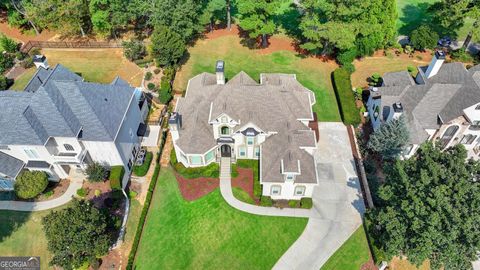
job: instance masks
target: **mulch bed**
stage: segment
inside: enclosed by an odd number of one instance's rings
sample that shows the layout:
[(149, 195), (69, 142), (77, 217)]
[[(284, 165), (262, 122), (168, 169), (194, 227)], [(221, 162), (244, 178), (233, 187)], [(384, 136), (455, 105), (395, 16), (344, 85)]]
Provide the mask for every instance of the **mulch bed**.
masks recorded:
[[(198, 199), (210, 193), (219, 187), (219, 179), (215, 178), (204, 178), (206, 177), (191, 179), (187, 179), (176, 173), (176, 177), (178, 184), (179, 188), (183, 198), (188, 201), (193, 201)], [(250, 169), (238, 168), (239, 175), (232, 180), (232, 186), (241, 188), (246, 192), (254, 199), (253, 190), (253, 171)]]
[(378, 268), (373, 261), (371, 257), (370, 260), (362, 265), (360, 269), (361, 270), (378, 270)]
[(65, 193), (68, 188), (70, 184), (70, 180), (62, 179), (57, 183), (53, 182), (49, 182), (49, 184), (47, 188), (44, 192), (44, 193), (50, 190), (53, 190), (54, 194), (49, 197), (47, 197), (43, 194), (36, 198), (35, 199), (34, 201), (45, 201), (52, 200), (59, 197)]

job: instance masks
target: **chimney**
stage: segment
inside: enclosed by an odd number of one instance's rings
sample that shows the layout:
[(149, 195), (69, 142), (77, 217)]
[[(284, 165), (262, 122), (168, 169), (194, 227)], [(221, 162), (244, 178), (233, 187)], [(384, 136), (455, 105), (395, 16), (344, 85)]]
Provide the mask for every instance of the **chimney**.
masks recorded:
[(221, 85), (225, 84), (224, 66), (224, 61), (222, 60), (218, 60), (216, 63), (216, 74), (217, 84)]
[(50, 68), (49, 67), (46, 57), (43, 55), (34, 55), (33, 58), (33, 62), (38, 70), (39, 67), (42, 67), (46, 69)]
[(168, 122), (170, 129), (173, 141), (176, 141), (179, 137), (179, 131), (182, 127), (182, 118), (180, 114), (176, 112), (173, 112), (170, 117), (169, 116)]
[(436, 51), (434, 56), (425, 73), (426, 78), (430, 78), (438, 73), (442, 65), (445, 60), (446, 54), (445, 56), (445, 52), (441, 51)]

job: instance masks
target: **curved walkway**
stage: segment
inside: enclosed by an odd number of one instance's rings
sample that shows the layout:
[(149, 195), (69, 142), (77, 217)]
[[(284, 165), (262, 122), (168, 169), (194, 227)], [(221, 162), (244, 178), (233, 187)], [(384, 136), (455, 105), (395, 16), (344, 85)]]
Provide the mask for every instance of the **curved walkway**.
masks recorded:
[(310, 218), (302, 234), (278, 261), (272, 269), (319, 269), (328, 259), (362, 224), (362, 217), (365, 210), (365, 206), (362, 197), (359, 180), (357, 176), (346, 127), (341, 123), (319, 123), (320, 139), (314, 155), (318, 170), (319, 185), (315, 187), (313, 194), (313, 208), (309, 210), (305, 209), (280, 209), (272, 207), (264, 207), (247, 204), (237, 200), (233, 195), (231, 187), (230, 170), (230, 163), (222, 159), (221, 166), (220, 188), (222, 195), (229, 205), (239, 210), (253, 214), (271, 216), (304, 217)]
[(28, 212), (33, 211), (39, 211), (46, 210), (58, 207), (67, 203), (72, 200), (72, 198), (76, 193), (77, 190), (82, 187), (83, 183), (83, 179), (72, 179), (67, 189), (64, 194), (57, 198), (51, 200), (39, 202), (10, 201), (0, 201), (0, 210), (24, 211)]

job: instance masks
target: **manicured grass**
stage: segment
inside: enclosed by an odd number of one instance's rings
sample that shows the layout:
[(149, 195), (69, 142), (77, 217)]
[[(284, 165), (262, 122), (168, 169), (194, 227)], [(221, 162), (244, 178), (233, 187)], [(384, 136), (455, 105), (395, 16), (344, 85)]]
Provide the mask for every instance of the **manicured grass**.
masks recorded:
[(316, 96), (316, 103), (313, 107), (320, 121), (340, 121), (340, 117), (332, 85), (330, 79), (330, 74), (338, 66), (333, 62), (324, 62), (319, 59), (311, 57), (301, 57), (296, 52), (286, 51), (284, 50), (266, 54), (262, 54), (257, 50), (252, 50), (245, 47), (240, 44), (240, 38), (235, 35), (229, 35), (216, 38), (198, 41), (196, 45), (189, 49), (189, 57), (187, 62), (181, 68), (176, 77), (174, 87), (175, 91), (185, 91), (189, 79), (195, 75), (205, 72), (215, 73), (215, 62), (220, 59), (225, 60), (225, 70), (227, 79), (231, 78), (236, 74), (242, 70), (249, 74), (253, 79), (259, 81), (260, 73), (285, 73), (296, 74), (299, 82), (314, 92)]
[(432, 56), (428, 53), (421, 53), (422, 59), (418, 59), (417, 57), (409, 57), (403, 53), (400, 57), (395, 56), (393, 57), (379, 56), (367, 57), (360, 60), (355, 60), (354, 63), (356, 71), (352, 74), (351, 78), (353, 87), (363, 87), (368, 85), (367, 78), (371, 76), (375, 73), (382, 75), (386, 72), (400, 71), (407, 70), (408, 66), (412, 66), (415, 67), (420, 66), (424, 66), (428, 65), (431, 60)]
[(12, 90), (16, 90), (23, 91), (25, 87), (33, 76), (36, 71), (36, 68), (34, 67), (28, 69), (16, 79), (14, 80), (14, 84), (8, 89)]
[(369, 250), (368, 243), (366, 237), (365, 232), (362, 226), (353, 233), (353, 234), (328, 260), (322, 267), (321, 270), (334, 270), (338, 269), (347, 270), (358, 270), (365, 263), (369, 260)]
[(140, 243), (134, 267), (138, 270), (143, 269), (271, 269), (274, 264), (303, 231), (308, 219), (257, 216), (235, 210), (224, 201), (218, 189), (204, 197), (192, 202), (187, 202), (181, 197), (173, 171), (169, 168), (161, 171)]
[[(0, 210), (0, 254), (3, 256), (40, 256), (41, 265), (41, 269), (48, 269), (48, 264), (52, 256), (50, 252), (47, 249), (47, 241), (43, 229), (42, 218), (48, 214), (51, 210), (36, 212), (25, 212)], [(68, 206), (68, 203), (67, 205), (52, 210), (59, 210)]]
[[(125, 247), (121, 247), (126, 251), (129, 251), (132, 244), (137, 229), (140, 216), (143, 207), (137, 199), (131, 199), (130, 202), (130, 208), (129, 215), (127, 221), (126, 230), (124, 238), (124, 243)], [(126, 253), (124, 257), (128, 257), (128, 253)]]
[(242, 189), (237, 187), (233, 187), (232, 190), (234, 197), (243, 202), (250, 204), (255, 204), (255, 201), (251, 198), (249, 194)]
[(260, 183), (259, 176), (259, 162), (258, 160), (239, 159), (237, 162), (236, 166), (240, 167), (241, 168), (249, 168), (253, 170), (254, 190), (254, 196), (259, 199), (262, 195), (262, 187)]

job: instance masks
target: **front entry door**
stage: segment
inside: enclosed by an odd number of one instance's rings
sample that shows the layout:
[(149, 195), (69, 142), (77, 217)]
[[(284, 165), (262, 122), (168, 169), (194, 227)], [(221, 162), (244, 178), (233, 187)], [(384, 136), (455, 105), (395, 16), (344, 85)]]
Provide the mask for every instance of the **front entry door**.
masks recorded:
[(221, 157), (231, 157), (231, 147), (228, 145), (222, 145), (221, 148)]

